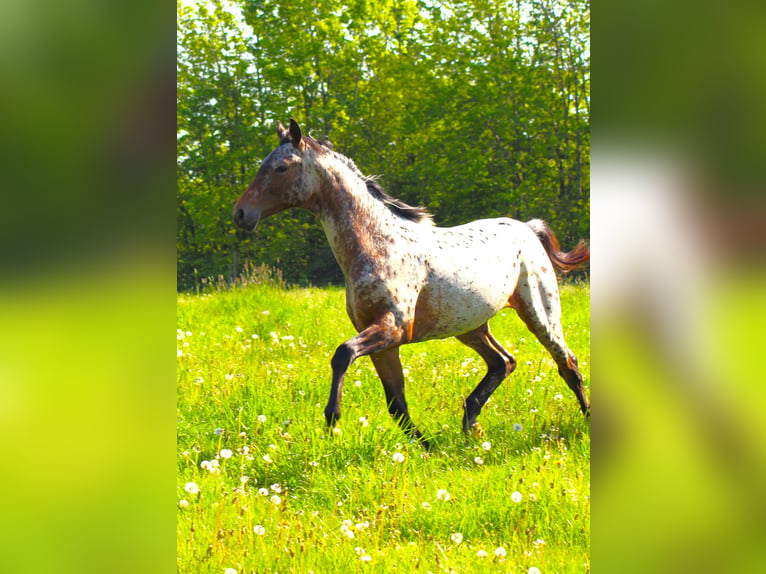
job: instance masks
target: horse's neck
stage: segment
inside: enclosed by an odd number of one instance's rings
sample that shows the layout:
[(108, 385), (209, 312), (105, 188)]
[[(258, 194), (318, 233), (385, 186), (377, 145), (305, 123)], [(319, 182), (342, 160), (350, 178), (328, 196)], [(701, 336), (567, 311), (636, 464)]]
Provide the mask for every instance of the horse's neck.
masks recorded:
[(322, 186), (322, 199), (318, 210), (318, 214), (329, 243), (342, 270), (348, 276), (355, 266), (367, 266), (379, 257), (379, 251), (382, 243), (388, 243), (396, 237), (397, 219), (386, 207), (383, 203), (372, 196), (367, 189), (364, 181), (357, 177), (342, 173), (343, 177), (328, 177)]

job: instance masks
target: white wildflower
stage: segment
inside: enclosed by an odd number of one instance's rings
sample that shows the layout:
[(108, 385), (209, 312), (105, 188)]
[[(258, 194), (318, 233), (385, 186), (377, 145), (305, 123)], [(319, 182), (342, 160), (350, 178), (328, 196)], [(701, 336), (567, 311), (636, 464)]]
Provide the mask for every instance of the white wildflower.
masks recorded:
[(450, 500), (450, 494), (447, 490), (443, 489), (439, 489), (436, 496), (438, 501), (439, 500), (446, 501)]
[(451, 538), (452, 542), (458, 545), (461, 543), (463, 539), (463, 535), (460, 533), (453, 533), (450, 538)]
[(491, 443), (487, 441), (484, 441), (481, 446), (485, 451), (489, 451), (491, 448)]

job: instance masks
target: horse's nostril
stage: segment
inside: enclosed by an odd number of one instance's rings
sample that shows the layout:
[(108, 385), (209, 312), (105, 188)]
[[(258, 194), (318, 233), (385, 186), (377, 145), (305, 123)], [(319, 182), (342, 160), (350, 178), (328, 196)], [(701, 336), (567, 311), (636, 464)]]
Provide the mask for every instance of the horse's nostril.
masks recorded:
[(235, 217), (235, 222), (238, 223), (242, 223), (244, 219), (244, 211), (242, 208), (238, 208), (236, 212)]

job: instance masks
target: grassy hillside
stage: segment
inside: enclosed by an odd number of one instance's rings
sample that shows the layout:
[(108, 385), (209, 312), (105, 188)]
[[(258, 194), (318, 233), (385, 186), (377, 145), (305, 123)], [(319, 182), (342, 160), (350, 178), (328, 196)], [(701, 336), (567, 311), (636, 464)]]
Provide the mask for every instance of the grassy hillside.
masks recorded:
[[(490, 322), (495, 335), (517, 358), (518, 368), (495, 393), (478, 418), (483, 432), (466, 438), (460, 430), (463, 398), (474, 388), (486, 370), (476, 353), (453, 339), (402, 347), (411, 418), (436, 446), (430, 454), (410, 442), (389, 417), (381, 385), (367, 357), (354, 364), (347, 373), (339, 431), (327, 434), (322, 413), (329, 393), (330, 359), (337, 345), (353, 335), (341, 289), (283, 289), (262, 285), (200, 295), (178, 295), (178, 572), (256, 572), (447, 571), (589, 572), (590, 427), (579, 411), (575, 397), (558, 376), (553, 360), (510, 309)], [(563, 321), (568, 344), (577, 356), (590, 393), (589, 287), (562, 286)]]

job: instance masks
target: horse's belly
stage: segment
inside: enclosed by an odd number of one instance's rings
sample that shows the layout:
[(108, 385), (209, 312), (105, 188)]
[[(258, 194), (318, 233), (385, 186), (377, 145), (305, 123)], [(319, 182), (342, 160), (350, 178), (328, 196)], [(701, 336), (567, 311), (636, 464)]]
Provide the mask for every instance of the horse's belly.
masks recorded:
[(482, 279), (463, 276), (460, 280), (432, 280), (422, 289), (416, 304), (413, 333), (413, 341), (450, 337), (470, 331), (482, 325), (504, 307), (513, 291), (514, 282), (512, 274)]

